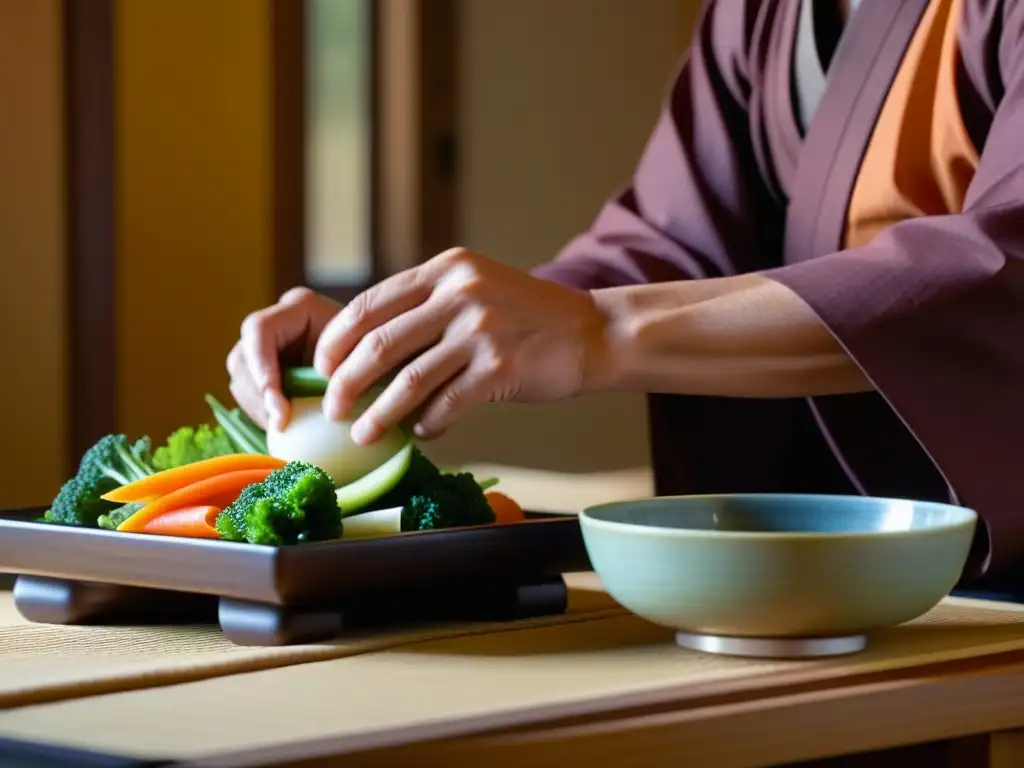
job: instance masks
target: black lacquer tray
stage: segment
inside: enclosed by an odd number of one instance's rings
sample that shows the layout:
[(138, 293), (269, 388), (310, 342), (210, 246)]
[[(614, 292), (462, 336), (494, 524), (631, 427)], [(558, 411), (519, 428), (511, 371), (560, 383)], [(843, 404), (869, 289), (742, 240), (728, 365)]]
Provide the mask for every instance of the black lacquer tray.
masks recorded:
[(280, 645), (321, 641), (341, 635), (350, 627), (428, 620), (507, 620), (564, 612), (568, 598), (561, 574), (591, 569), (576, 516), (527, 513), (527, 520), (516, 523), (403, 534), (372, 539), (354, 539), (275, 548), (234, 543), (55, 526), (32, 522), (43, 510), (0, 511), (0, 571), (17, 574), (14, 592), (17, 609), (30, 621), (57, 624), (217, 621), (229, 640), (240, 645)]

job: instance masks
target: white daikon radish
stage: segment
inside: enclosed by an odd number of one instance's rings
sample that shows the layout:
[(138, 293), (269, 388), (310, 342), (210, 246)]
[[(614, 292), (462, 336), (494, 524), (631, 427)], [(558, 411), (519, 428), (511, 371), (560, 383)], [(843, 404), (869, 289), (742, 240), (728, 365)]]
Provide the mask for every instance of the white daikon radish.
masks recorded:
[(351, 438), (351, 427), (355, 421), (381, 391), (375, 388), (366, 394), (343, 420), (331, 421), (322, 411), (322, 397), (300, 397), (291, 399), (291, 418), (283, 430), (267, 429), (267, 444), (269, 455), (287, 461), (303, 461), (323, 469), (331, 476), (336, 486), (343, 486), (356, 480), (376, 469), (396, 455), (408, 441), (408, 436), (399, 428), (393, 429), (370, 445), (364, 446), (357, 443)]
[(402, 507), (398, 507), (365, 512), (344, 518), (343, 539), (370, 538), (389, 536), (401, 533)]

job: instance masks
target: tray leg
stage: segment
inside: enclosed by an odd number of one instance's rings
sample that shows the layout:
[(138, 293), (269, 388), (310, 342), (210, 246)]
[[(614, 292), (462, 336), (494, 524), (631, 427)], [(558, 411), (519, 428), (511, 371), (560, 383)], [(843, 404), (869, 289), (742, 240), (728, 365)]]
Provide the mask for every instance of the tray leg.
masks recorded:
[(341, 611), (328, 609), (316, 610), (276, 606), (226, 598), (220, 598), (218, 616), (222, 632), (233, 644), (248, 646), (278, 646), (326, 641), (337, 637), (343, 629), (343, 617)]
[(275, 606), (225, 598), (219, 602), (219, 621), (225, 636), (234, 644), (249, 646), (277, 646), (328, 641), (350, 628), (378, 628), (407, 626), (414, 623), (456, 620), (469, 621), (507, 621), (564, 613), (568, 602), (568, 590), (561, 576), (522, 583), (473, 585), (438, 590), (427, 593), (410, 591), (361, 597), (337, 606), (304, 608)]
[(160, 623), (201, 622), (210, 620), (210, 598), (201, 596), (116, 585), (79, 582), (30, 576), (18, 576), (13, 590), (15, 606), (24, 618), (35, 623), (68, 625), (106, 623)]
[(568, 590), (561, 575), (519, 582), (486, 582), (479, 584), (459, 584), (427, 590), (410, 590), (364, 596), (345, 602), (347, 626), (373, 627), (400, 626), (416, 622), (459, 621), (511, 621), (546, 615), (557, 615), (565, 612), (568, 602)]
[(422, 613), (424, 618), (487, 621), (509, 621), (565, 613), (568, 601), (568, 590), (561, 575), (549, 578), (522, 583), (486, 584), (439, 593), (418, 606), (409, 608), (412, 614)]

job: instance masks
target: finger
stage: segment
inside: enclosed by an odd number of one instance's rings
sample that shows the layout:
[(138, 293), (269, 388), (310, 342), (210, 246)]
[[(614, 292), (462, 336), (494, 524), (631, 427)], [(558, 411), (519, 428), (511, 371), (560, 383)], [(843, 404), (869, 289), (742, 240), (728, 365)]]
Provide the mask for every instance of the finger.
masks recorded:
[(478, 283), (480, 257), (462, 248), (453, 248), (434, 257), (422, 265), (389, 277), (360, 294), (333, 318), (321, 335), (314, 354), (314, 365), (322, 376), (329, 378), (358, 342), (361, 337), (375, 328), (426, 301), (434, 294), (448, 301), (456, 301), (473, 293), (465, 286)]
[(488, 377), (481, 367), (471, 364), (447, 386), (441, 389), (429, 402), (414, 426), (414, 434), (421, 439), (436, 439), (445, 433), (457, 420), (465, 415), (470, 409), (491, 399), (488, 389)]
[(430, 397), (457, 376), (471, 361), (471, 349), (441, 342), (408, 364), (360, 416), (353, 425), (351, 434), (354, 441), (364, 445), (371, 443), (399, 424), (410, 415)]
[(362, 337), (377, 327), (425, 302), (430, 297), (430, 289), (417, 268), (391, 276), (358, 295), (329, 322), (321, 334), (314, 353), (314, 365), (320, 374), (327, 378), (331, 377), (338, 366), (352, 351)]
[(287, 290), (281, 296), (277, 302), (281, 304), (295, 304), (314, 297), (314, 291), (308, 287), (302, 286), (298, 286)]
[(268, 429), (269, 418), (264, 404), (264, 400), (253, 387), (249, 379), (241, 380), (233, 379), (229, 384), (229, 391), (240, 409), (264, 430)]
[(268, 415), (265, 408), (263, 399), (254, 386), (245, 361), (240, 342), (232, 348), (227, 361), (227, 368), (230, 375), (229, 389), (237, 405), (265, 430), (268, 420)]
[(305, 301), (300, 299), (293, 302), (276, 304), (247, 317), (242, 327), (241, 348), (255, 389), (261, 396), (271, 421), (280, 427), (287, 416), (287, 402), (281, 393), (279, 356), (282, 349), (301, 339), (307, 334), (309, 326), (309, 313)]
[(455, 313), (454, 309), (439, 302), (430, 301), (398, 316), (363, 336), (352, 351), (335, 371), (331, 378), (324, 399), (325, 414), (332, 419), (342, 418), (365, 391), (379, 379), (442, 338)]

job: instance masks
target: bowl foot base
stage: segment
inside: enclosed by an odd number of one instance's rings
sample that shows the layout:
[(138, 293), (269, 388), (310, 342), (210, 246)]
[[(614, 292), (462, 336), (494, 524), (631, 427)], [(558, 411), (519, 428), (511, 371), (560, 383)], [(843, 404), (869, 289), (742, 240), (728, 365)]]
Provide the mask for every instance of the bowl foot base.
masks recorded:
[(866, 635), (857, 635), (830, 637), (798, 638), (775, 638), (733, 637), (679, 632), (675, 635), (677, 644), (683, 648), (716, 654), (748, 657), (789, 659), (835, 656), (859, 652), (866, 647)]

